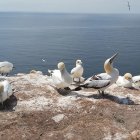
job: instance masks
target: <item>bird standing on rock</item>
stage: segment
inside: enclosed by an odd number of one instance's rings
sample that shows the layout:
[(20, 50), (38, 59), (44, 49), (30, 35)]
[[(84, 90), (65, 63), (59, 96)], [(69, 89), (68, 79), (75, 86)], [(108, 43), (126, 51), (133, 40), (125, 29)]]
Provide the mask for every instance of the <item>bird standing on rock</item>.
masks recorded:
[(87, 79), (84, 83), (85, 84), (82, 84), (75, 89), (76, 90), (80, 88), (80, 87), (89, 88), (93, 88), (98, 90), (99, 94), (105, 95), (104, 94), (104, 90), (110, 86), (117, 81), (119, 74), (119, 73), (118, 69), (114, 68), (113, 66), (113, 62), (116, 57), (119, 54), (117, 53), (115, 54), (110, 58), (105, 61), (104, 66), (105, 73), (98, 74), (91, 77)]
[(51, 83), (52, 84), (58, 89), (62, 89), (66, 88), (67, 89), (70, 85), (72, 83), (72, 79), (71, 75), (67, 72), (65, 65), (63, 62), (59, 62), (61, 63), (58, 63), (58, 70), (48, 70), (48, 72), (49, 72), (51, 76), (50, 76), (49, 80)]
[(76, 67), (75, 67), (71, 70), (71, 74), (73, 78), (73, 80), (74, 82), (75, 80), (74, 79), (77, 78), (79, 79), (79, 83), (80, 81), (81, 76), (82, 77), (84, 70), (82, 65), (82, 61), (81, 60), (77, 60), (76, 63)]

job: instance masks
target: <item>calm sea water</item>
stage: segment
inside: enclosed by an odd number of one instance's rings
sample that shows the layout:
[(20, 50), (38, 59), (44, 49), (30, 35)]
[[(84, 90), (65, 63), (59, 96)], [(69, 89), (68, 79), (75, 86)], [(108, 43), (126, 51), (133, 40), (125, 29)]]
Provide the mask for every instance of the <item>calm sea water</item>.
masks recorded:
[[(64, 61), (69, 72), (75, 65), (75, 59), (82, 59), (85, 70), (84, 74), (85, 77), (102, 72), (104, 60), (119, 51), (119, 55), (114, 64), (115, 67), (119, 69), (120, 73), (123, 74), (126, 72), (130, 72), (134, 75), (140, 74), (140, 15), (130, 14), (129, 15), (125, 14), (120, 15), (114, 14), (115, 15), (107, 14), (61, 14), (23, 13), (0, 13), (0, 61), (6, 60), (12, 62), (16, 68), (12, 74), (22, 72), (26, 73), (33, 69), (42, 71), (46, 74), (48, 69), (53, 69), (57, 68), (56, 64), (60, 61)], [(42, 62), (42, 58), (46, 59), (45, 63)]]

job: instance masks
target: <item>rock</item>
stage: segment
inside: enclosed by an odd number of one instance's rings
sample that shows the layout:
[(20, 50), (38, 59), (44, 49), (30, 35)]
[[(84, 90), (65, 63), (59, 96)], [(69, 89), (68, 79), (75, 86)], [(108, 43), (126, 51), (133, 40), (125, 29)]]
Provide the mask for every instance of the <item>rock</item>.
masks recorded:
[(34, 74), (38, 71), (34, 70), (31, 70), (30, 73), (34, 73)]
[(140, 140), (140, 130), (133, 130), (135, 131), (131, 132), (130, 136), (129, 136), (128, 140)]
[(12, 77), (6, 77), (11, 83), (14, 90), (14, 95), (3, 104), (5, 109), (0, 111), (0, 139), (8, 139), (12, 140), (17, 139), (32, 139), (30, 140), (39, 139), (67, 139), (71, 140), (78, 139), (76, 140), (93, 139), (99, 140), (102, 139), (121, 139), (121, 140), (130, 138), (132, 139), (139, 139), (140, 117), (140, 90), (129, 89), (118, 87), (114, 84), (106, 90), (105, 96), (99, 95), (97, 91), (93, 89), (87, 89), (85, 90), (68, 92), (64, 90), (65, 94), (57, 91), (52, 87), (48, 81), (48, 76), (43, 74), (39, 71), (33, 71), (28, 74), (18, 74)]
[(65, 115), (63, 114), (59, 114), (51, 118), (56, 122), (57, 123), (63, 120), (63, 119)]
[(30, 75), (31, 73), (36, 74), (42, 75), (44, 74), (40, 71), (32, 70), (30, 71)]

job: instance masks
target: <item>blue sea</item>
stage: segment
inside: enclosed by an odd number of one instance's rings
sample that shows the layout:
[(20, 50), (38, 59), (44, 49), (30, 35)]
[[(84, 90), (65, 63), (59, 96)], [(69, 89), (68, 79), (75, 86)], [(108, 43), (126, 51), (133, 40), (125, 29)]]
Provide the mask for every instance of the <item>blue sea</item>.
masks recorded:
[[(84, 78), (104, 71), (103, 66), (105, 60), (117, 52), (119, 53), (118, 58), (114, 61), (114, 66), (119, 69), (121, 75), (127, 72), (131, 72), (134, 76), (140, 74), (140, 14), (66, 14), (44, 13), (0, 13), (0, 61), (9, 61), (14, 64), (15, 68), (11, 74), (22, 73), (28, 73), (31, 69), (39, 70), (46, 74), (48, 69), (56, 69), (58, 61), (64, 61), (69, 72), (75, 65), (75, 60), (80, 59), (83, 61), (84, 70)], [(41, 60), (43, 59), (47, 60), (44, 62)]]

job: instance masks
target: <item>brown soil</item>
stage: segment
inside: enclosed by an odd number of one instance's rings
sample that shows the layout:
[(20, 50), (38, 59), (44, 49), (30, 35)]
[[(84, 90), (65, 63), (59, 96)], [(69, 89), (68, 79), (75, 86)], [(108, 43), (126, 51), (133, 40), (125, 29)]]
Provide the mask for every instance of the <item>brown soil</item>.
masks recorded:
[(52, 87), (48, 84), (47, 77), (40, 74), (32, 73), (30, 74), (25, 74), (13, 77), (8, 77), (9, 81), (13, 81), (12, 84), (15, 93), (4, 103), (4, 107), (0, 106), (0, 117), (1, 115), (0, 124), (0, 140), (103, 140), (139, 140), (140, 138), (140, 91), (132, 89), (127, 89), (118, 87), (114, 84), (107, 90), (105, 96), (100, 96), (97, 91), (95, 91), (92, 89), (75, 92), (65, 92), (65, 94), (59, 93)]

